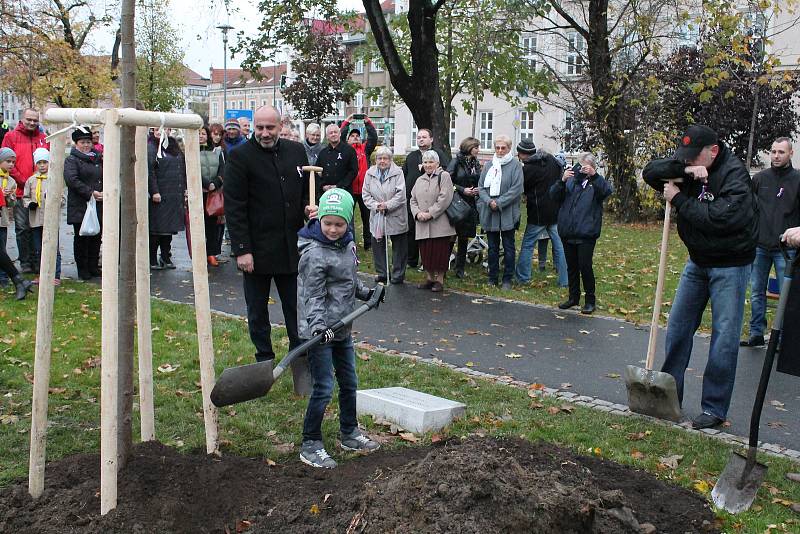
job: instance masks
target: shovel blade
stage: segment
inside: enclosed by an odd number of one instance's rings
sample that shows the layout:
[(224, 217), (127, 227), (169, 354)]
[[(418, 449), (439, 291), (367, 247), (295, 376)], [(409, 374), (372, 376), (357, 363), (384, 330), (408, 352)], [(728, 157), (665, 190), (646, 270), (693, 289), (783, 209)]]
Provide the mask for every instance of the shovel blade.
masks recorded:
[(767, 466), (756, 461), (749, 472), (745, 472), (747, 468), (747, 458), (740, 454), (735, 452), (730, 455), (729, 461), (712, 491), (712, 500), (717, 507), (725, 510), (730, 513), (735, 514), (742, 512), (750, 508), (755, 499), (758, 490), (767, 473)]
[(682, 416), (680, 404), (677, 393), (677, 387), (673, 376), (667, 373), (642, 368), (634, 366), (626, 366), (625, 377), (628, 394), (628, 402), (630, 411), (675, 422), (680, 422)]
[(274, 382), (272, 359), (261, 362), (225, 369), (216, 382), (210, 396), (212, 402), (217, 408), (262, 397), (268, 393)]

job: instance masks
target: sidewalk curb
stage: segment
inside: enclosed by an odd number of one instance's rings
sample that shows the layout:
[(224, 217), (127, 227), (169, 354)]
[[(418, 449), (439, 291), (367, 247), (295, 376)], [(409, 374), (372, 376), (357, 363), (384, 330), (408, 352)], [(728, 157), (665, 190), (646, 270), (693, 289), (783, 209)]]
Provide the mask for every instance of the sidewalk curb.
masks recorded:
[[(713, 429), (696, 430), (688, 427), (688, 423), (679, 424), (629, 411), (629, 406), (613, 403), (596, 397), (583, 395), (576, 392), (544, 387), (541, 391), (542, 396), (556, 398), (570, 403), (619, 416), (639, 418), (658, 425), (675, 428), (685, 432), (709, 437), (738, 448), (747, 446), (748, 438)], [(445, 368), (470, 376), (487, 380), (526, 391), (530, 389), (533, 383), (526, 382), (507, 375), (496, 375), (448, 363), (436, 358), (427, 358), (358, 341), (354, 347), (364, 350), (368, 350), (390, 356), (394, 356), (413, 361)], [(759, 441), (758, 445), (763, 453), (774, 457), (785, 458), (800, 465), (800, 452), (783, 446)], [(217, 316), (246, 322), (245, 316), (211, 309), (211, 313)], [(165, 303), (188, 305), (188, 303), (160, 297), (152, 298)], [(271, 326), (283, 328), (283, 324), (274, 324)]]

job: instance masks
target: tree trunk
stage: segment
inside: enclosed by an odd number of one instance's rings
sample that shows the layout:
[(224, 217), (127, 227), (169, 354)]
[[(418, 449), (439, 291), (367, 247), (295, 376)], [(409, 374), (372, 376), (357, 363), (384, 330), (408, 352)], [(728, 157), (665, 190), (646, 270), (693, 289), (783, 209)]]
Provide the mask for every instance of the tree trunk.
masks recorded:
[(436, 16), (439, 6), (430, 4), (429, 0), (413, 0), (409, 2), (408, 20), (411, 39), (411, 66), (413, 74), (409, 75), (404, 66), (394, 43), (380, 4), (379, 0), (363, 0), (364, 7), (379, 50), (386, 65), (392, 85), (408, 107), (418, 128), (429, 128), (433, 133), (434, 145), (449, 152), (449, 124), (445, 122), (445, 113), (439, 81), (438, 58), (439, 54), (436, 45)]
[[(134, 149), (135, 127), (126, 126), (122, 128), (120, 147), (106, 147), (110, 150), (120, 150), (121, 174), (120, 202), (121, 206), (119, 291), (118, 353), (119, 357), (118, 390), (118, 465), (120, 469), (124, 467), (130, 454), (132, 443), (133, 366), (134, 358), (134, 323), (136, 315), (135, 284), (135, 244), (137, 220), (135, 206), (134, 171), (135, 158)], [(134, 32), (135, 0), (122, 0), (120, 29), (122, 54), (120, 82), (122, 106), (136, 108), (136, 69)]]
[(757, 117), (758, 116), (760, 92), (760, 87), (756, 80), (754, 84), (753, 91), (754, 95), (750, 126), (747, 152), (746, 157), (746, 166), (749, 172), (752, 164)]

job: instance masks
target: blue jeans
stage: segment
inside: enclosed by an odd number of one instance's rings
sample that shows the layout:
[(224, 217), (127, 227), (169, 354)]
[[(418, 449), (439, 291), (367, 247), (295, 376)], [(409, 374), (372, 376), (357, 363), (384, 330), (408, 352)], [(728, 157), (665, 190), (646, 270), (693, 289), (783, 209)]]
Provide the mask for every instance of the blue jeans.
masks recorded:
[(500, 232), (486, 232), (488, 244), (488, 275), (490, 283), (496, 284), (498, 280), (499, 270), (499, 248), (502, 239), (504, 258), (504, 268), (502, 281), (510, 283), (513, 279), (515, 266), (515, 233), (514, 229)]
[[(785, 267), (785, 260), (780, 251), (768, 251), (760, 247), (757, 247), (750, 280), (751, 294), (750, 293), (751, 303), (750, 337), (763, 336), (767, 328), (766, 313), (766, 293), (769, 275), (774, 264), (779, 284), (782, 281)], [(794, 251), (789, 251), (790, 257), (794, 257)]]
[[(32, 245), (31, 258), (34, 263), (33, 267), (36, 272), (38, 272), (40, 268), (43, 236), (43, 227), (37, 227), (35, 228), (31, 228), (33, 241)], [(57, 243), (57, 253), (56, 262), (55, 279), (61, 279), (61, 263), (60, 244)]]
[(691, 356), (694, 334), (699, 326), (707, 303), (711, 300), (712, 322), (712, 334), (708, 360), (704, 372), (701, 407), (704, 412), (722, 419), (726, 418), (734, 385), (739, 347), (739, 339), (743, 323), (745, 295), (751, 266), (716, 268), (701, 268), (689, 259), (683, 271), (669, 316), (666, 340), (666, 359), (661, 370), (672, 375), (676, 380), (679, 399), (683, 400), (684, 375)]
[[(533, 252), (539, 238), (543, 232), (547, 233), (552, 241), (554, 261), (558, 272), (558, 285), (561, 287), (566, 287), (568, 283), (566, 262), (563, 245), (559, 236), (556, 224), (546, 226), (541, 225), (527, 224), (522, 241), (518, 261), (516, 267), (516, 279), (522, 283), (526, 283), (530, 281), (531, 277), (531, 268)], [(540, 265), (543, 264), (540, 257)]]
[(346, 435), (350, 434), (357, 428), (356, 405), (356, 392), (358, 384), (355, 366), (355, 354), (351, 337), (324, 345), (319, 345), (309, 351), (308, 359), (313, 382), (313, 389), (306, 412), (303, 427), (303, 441), (312, 440), (322, 440), (321, 427), (326, 407), (332, 398), (334, 383), (334, 373), (339, 386), (339, 409), (340, 431)]
[[(0, 227), (0, 246), (4, 252), (6, 251), (7, 239), (7, 227)], [(0, 284), (5, 285), (9, 284), (9, 279), (7, 275), (4, 271), (0, 271)]]

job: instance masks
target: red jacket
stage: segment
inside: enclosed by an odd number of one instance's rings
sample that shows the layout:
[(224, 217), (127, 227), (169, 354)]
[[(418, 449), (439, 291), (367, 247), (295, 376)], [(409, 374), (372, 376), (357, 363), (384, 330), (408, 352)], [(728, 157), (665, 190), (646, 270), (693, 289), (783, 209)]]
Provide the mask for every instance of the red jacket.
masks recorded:
[(10, 175), (14, 178), (17, 184), (16, 197), (22, 198), (24, 189), (24, 185), (28, 178), (34, 175), (35, 165), (33, 161), (33, 153), (36, 149), (41, 147), (49, 149), (49, 144), (45, 140), (46, 135), (37, 128), (34, 132), (29, 132), (25, 127), (21, 120), (13, 131), (7, 133), (3, 139), (2, 146), (10, 148), (16, 153), (16, 163), (14, 168), (10, 171)]

